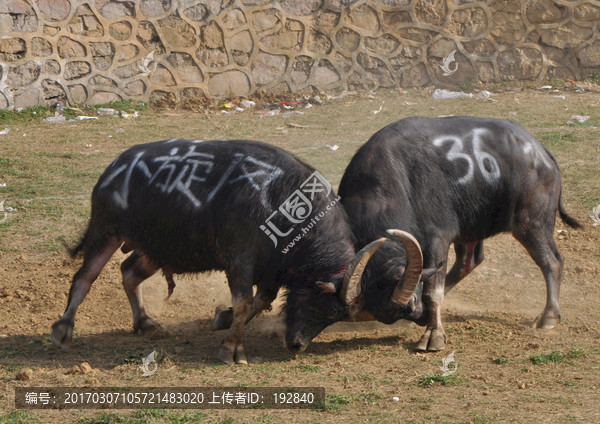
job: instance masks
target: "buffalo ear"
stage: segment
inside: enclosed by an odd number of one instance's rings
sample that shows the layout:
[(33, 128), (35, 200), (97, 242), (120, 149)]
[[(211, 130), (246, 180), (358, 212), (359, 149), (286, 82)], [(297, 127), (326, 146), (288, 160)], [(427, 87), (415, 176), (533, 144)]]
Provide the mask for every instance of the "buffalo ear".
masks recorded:
[(440, 264), (436, 267), (428, 268), (424, 268), (421, 275), (421, 281), (425, 281), (430, 278), (441, 269), (442, 265), (443, 264)]
[(336, 288), (335, 284), (331, 282), (326, 282), (318, 281), (317, 280), (316, 285), (321, 288), (323, 294), (324, 293), (336, 293)]

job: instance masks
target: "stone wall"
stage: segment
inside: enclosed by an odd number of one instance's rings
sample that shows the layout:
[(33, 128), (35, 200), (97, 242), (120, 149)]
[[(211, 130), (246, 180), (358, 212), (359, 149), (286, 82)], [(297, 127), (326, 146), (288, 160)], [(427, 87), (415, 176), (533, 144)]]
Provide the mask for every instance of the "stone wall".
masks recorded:
[(0, 108), (52, 105), (60, 98), (71, 104), (96, 104), (127, 98), (154, 101), (165, 106), (195, 107), (207, 97), (230, 95), (250, 95), (258, 90), (271, 92), (306, 91), (314, 89), (404, 87), (512, 80), (541, 80), (552, 77), (575, 79), (600, 70), (600, 1), (556, 0), (287, 0), (278, 1), (265, 0), (0, 0)]

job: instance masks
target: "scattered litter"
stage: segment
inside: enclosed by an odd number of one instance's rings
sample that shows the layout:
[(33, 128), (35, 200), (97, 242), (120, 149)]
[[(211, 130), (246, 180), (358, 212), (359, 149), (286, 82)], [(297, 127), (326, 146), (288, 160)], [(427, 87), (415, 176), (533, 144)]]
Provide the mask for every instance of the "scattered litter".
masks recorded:
[(600, 226), (600, 204), (595, 207), (594, 207), (592, 211), (593, 215), (588, 216), (590, 217), (590, 218), (593, 222), (592, 226)]
[(98, 115), (108, 116), (111, 115), (116, 115), (117, 113), (117, 111), (115, 109), (111, 108), (99, 108), (97, 111)]
[(294, 128), (309, 128), (309, 126), (307, 125), (303, 125), (292, 123), (289, 123), (285, 124), (289, 127)]
[(124, 133), (125, 131), (121, 128), (120, 128), (115, 131), (118, 133)]
[(136, 111), (132, 114), (130, 114), (125, 112), (121, 112), (120, 115), (122, 118), (126, 119), (137, 118), (139, 115), (138, 111)]
[(441, 100), (454, 99), (466, 97), (466, 98), (470, 98), (474, 97), (472, 93), (467, 93), (461, 92), (451, 91), (444, 89), (436, 89), (433, 93), (433, 98), (437, 100)]
[(64, 123), (66, 122), (66, 118), (64, 116), (60, 115), (61, 116), (55, 116), (46, 118), (41, 122), (50, 123)]
[(589, 116), (573, 115), (575, 116), (571, 116), (571, 120), (578, 121), (576, 122), (583, 123), (590, 119), (590, 117)]
[[(142, 74), (146, 76), (149, 75), (155, 71), (156, 71), (158, 64), (155, 60), (154, 57), (154, 50), (151, 52), (143, 58), (142, 57), (141, 63), (138, 67)], [(154, 61), (154, 65), (153, 69), (150, 69), (149, 66)]]
[(491, 98), (494, 94), (487, 90), (482, 90), (484, 91), (479, 92), (477, 96), (479, 98), (487, 99)]
[(315, 103), (321, 105), (325, 104), (324, 103), (324, 101), (319, 97), (321, 96), (315, 95), (310, 100)]
[(336, 143), (335, 145), (326, 145), (330, 150), (335, 151), (339, 149), (339, 147)]
[(78, 116), (73, 119), (70, 119), (69, 122), (76, 121), (92, 120), (96, 120), (100, 119), (98, 117), (86, 116)]
[(241, 101), (240, 104), (243, 108), (250, 108), (255, 106), (256, 104), (255, 102), (248, 100), (245, 99)]
[(4, 128), (1, 132), (0, 130), (0, 135), (7, 135), (10, 131), (10, 129), (8, 128)]
[(560, 240), (568, 238), (568, 232), (565, 230), (557, 230), (557, 236)]
[(17, 212), (16, 211), (16, 209), (11, 207), (4, 207), (4, 200), (0, 201), (0, 215), (4, 215), (2, 216), (4, 217), (0, 218), (0, 223), (2, 223), (6, 221), (8, 217), (9, 213)]
[(559, 99), (564, 100), (566, 99), (566, 96), (562, 95), (556, 95), (552, 97)]
[(581, 93), (585, 92), (585, 89), (583, 87), (579, 87), (574, 91), (577, 93)]
[(286, 112), (282, 115), (284, 119), (296, 117), (304, 115), (304, 112), (296, 111), (289, 111), (291, 112)]
[(516, 273), (514, 275), (515, 278), (519, 278), (521, 279), (525, 277), (521, 274), (517, 273)]
[(235, 107), (232, 103), (225, 103), (227, 104), (223, 104), (218, 107), (226, 109), (231, 109)]
[(280, 111), (281, 110), (269, 110), (271, 111), (266, 111), (260, 112), (259, 119), (266, 118), (264, 117), (269, 117), (279, 115)]
[(546, 85), (539, 87), (538, 90), (549, 90), (553, 88), (551, 85)]
[(399, 401), (399, 397), (395, 396), (393, 398), (392, 396), (392, 400), (393, 402), (397, 402)]
[(235, 110), (237, 112), (244, 112), (245, 109), (244, 109), (240, 107), (236, 107)]
[(56, 105), (56, 116), (62, 115), (63, 113), (64, 106), (63, 102), (59, 100)]
[(301, 104), (300, 103), (299, 101), (285, 101), (283, 102), (279, 102), (279, 105), (287, 109), (290, 109), (297, 105)]
[(307, 109), (309, 109), (313, 107), (313, 105), (311, 103), (307, 103), (304, 108)]
[(573, 80), (566, 80), (565, 82), (565, 86), (567, 87), (575, 85), (575, 81)]
[(380, 113), (383, 107), (383, 106), (382, 104), (378, 110), (374, 110), (370, 111), (371, 112), (369, 113), (374, 115), (379, 113), (379, 111)]

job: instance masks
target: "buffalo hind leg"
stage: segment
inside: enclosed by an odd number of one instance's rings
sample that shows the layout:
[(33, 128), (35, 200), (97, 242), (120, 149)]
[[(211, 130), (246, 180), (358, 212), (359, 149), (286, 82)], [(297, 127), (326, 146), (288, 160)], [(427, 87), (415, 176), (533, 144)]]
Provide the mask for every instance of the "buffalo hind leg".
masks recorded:
[(164, 332), (164, 328), (158, 323), (148, 316), (144, 308), (141, 283), (155, 273), (159, 268), (149, 261), (147, 257), (135, 251), (121, 264), (121, 270), (123, 277), (123, 285), (132, 309), (133, 317), (133, 326), (134, 332), (146, 335), (155, 335)]
[(455, 261), (451, 269), (446, 276), (444, 293), (446, 294), (459, 282), (476, 268), (484, 259), (483, 246), (483, 240), (467, 243), (454, 243), (455, 255)]
[(245, 330), (245, 326), (247, 322), (252, 317), (253, 307), (252, 277), (253, 273), (251, 267), (246, 268), (238, 262), (238, 266), (233, 269), (226, 272), (229, 285), (232, 297), (232, 304), (233, 318), (228, 332), (221, 344), (218, 353), (218, 359), (225, 363), (229, 364), (234, 362), (240, 364), (247, 364), (244, 348)]
[(103, 268), (121, 244), (121, 241), (117, 237), (93, 239), (93, 235), (88, 235), (89, 239), (85, 242), (87, 246), (92, 246), (92, 248), (85, 247), (84, 261), (81, 267), (74, 276), (73, 280), (69, 293), (67, 307), (62, 317), (53, 324), (51, 338), (52, 342), (64, 350), (68, 349), (71, 343), (76, 313), (78, 308), (85, 298), (93, 283), (97, 278)]
[(563, 265), (563, 258), (558, 249), (552, 236), (553, 230), (553, 226), (548, 226), (549, 230), (535, 229), (532, 231), (514, 234), (515, 238), (520, 241), (542, 272), (546, 281), (547, 291), (546, 305), (543, 311), (536, 319), (534, 324), (536, 328), (545, 329), (549, 329), (554, 328), (556, 324), (560, 322), (561, 316), (559, 305), (560, 283)]

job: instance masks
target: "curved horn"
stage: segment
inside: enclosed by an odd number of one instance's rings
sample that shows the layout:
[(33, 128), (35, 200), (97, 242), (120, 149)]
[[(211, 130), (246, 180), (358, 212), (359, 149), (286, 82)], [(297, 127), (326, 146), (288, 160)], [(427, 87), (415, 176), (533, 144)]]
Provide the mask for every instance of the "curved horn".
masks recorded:
[(394, 290), (392, 297), (392, 301), (404, 305), (408, 303), (412, 295), (420, 280), (423, 267), (423, 257), (419, 242), (409, 233), (401, 230), (391, 229), (386, 232), (401, 242), (406, 250), (407, 260), (406, 269), (402, 278)]
[(359, 295), (361, 291), (361, 278), (368, 261), (377, 250), (386, 240), (386, 238), (382, 237), (368, 244), (357, 253), (348, 267), (345, 273), (342, 288), (340, 294), (341, 299), (348, 305), (352, 303)]

